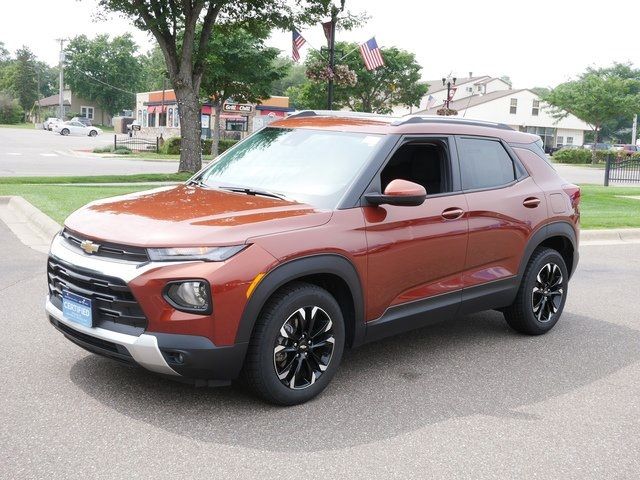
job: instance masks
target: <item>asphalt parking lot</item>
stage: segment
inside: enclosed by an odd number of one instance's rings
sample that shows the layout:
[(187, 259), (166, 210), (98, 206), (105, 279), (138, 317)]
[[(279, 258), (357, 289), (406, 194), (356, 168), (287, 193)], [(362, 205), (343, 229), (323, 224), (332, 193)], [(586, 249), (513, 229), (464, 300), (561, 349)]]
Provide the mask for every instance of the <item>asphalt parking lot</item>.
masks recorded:
[(636, 479), (640, 468), (640, 320), (637, 302), (640, 289), (640, 245), (584, 246), (563, 319), (549, 335), (533, 338), (512, 333), (497, 312), (482, 313), (375, 343), (348, 353), (336, 378), (324, 394), (308, 404), (291, 408), (270, 407), (246, 395), (240, 388), (200, 389), (174, 383), (87, 353), (66, 340), (47, 323), (43, 311), (45, 290), (45, 256), (22, 245), (0, 221), (0, 319), (2, 323), (0, 377), (2, 392), (0, 399), (0, 478), (232, 478), (467, 478)]
[(122, 158), (104, 158), (90, 154), (93, 148), (109, 145), (113, 142), (113, 133), (105, 133), (94, 138), (81, 136), (62, 136), (56, 133), (37, 129), (0, 128), (0, 176), (35, 176), (96, 175), (150, 173), (172, 173), (177, 171), (177, 162), (147, 161)]

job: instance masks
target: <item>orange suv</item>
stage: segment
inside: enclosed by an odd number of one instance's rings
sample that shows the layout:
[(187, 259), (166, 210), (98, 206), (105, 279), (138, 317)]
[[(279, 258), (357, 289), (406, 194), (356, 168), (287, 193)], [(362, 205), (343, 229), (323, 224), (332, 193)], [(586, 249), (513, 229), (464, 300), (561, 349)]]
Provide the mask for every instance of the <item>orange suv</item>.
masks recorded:
[(443, 117), (392, 118), (337, 113), (303, 112), (262, 129), (220, 156), (186, 183), (94, 202), (72, 214), (52, 244), (48, 264), (49, 293), (45, 307), (50, 321), (68, 339), (90, 351), (198, 385), (224, 385), (240, 377), (263, 399), (288, 406), (312, 399), (327, 386), (339, 366), (344, 349), (453, 317), (489, 309), (500, 310), (513, 330), (530, 335), (544, 334), (554, 326), (563, 311), (570, 277), (578, 262), (580, 188), (561, 179), (546, 159), (539, 137), (498, 124)]

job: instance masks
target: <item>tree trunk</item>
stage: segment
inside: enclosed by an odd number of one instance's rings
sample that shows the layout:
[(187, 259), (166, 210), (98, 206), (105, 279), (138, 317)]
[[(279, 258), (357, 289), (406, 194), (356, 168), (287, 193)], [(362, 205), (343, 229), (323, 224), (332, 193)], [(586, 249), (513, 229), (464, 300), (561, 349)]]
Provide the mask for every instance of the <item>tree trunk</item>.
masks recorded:
[(211, 151), (212, 159), (215, 159), (219, 154), (220, 133), (220, 129), (222, 106), (222, 102), (216, 102), (214, 106), (214, 123), (212, 135), (212, 142)]
[(599, 138), (599, 131), (600, 127), (599, 125), (595, 125), (594, 136), (594, 143), (592, 153), (592, 164), (596, 164), (597, 162), (597, 154), (596, 156), (597, 149), (597, 145)]
[(185, 86), (175, 90), (178, 106), (178, 111), (180, 119), (181, 139), (181, 148), (180, 155), (179, 172), (189, 172), (194, 173), (201, 169), (202, 165), (201, 126), (201, 115), (199, 102), (197, 92), (191, 86)]

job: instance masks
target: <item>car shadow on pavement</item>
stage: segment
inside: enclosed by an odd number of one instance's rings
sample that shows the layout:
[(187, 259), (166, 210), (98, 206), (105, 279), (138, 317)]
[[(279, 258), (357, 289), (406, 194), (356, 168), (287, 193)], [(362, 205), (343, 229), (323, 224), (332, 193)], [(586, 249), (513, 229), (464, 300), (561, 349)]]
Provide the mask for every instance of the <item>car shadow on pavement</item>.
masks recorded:
[(275, 451), (310, 451), (336, 449), (382, 440), (453, 418), (479, 414), (528, 420), (537, 418), (517, 409), (567, 393), (607, 376), (640, 359), (640, 332), (623, 326), (565, 312), (563, 318), (549, 334), (538, 337), (527, 337), (511, 332), (498, 312), (484, 312), (373, 343), (346, 353), (337, 375), (323, 394), (307, 404), (288, 408), (269, 406), (250, 396), (239, 387), (211, 389), (197, 388), (163, 379), (147, 372), (92, 355), (87, 356), (75, 363), (70, 372), (71, 380), (86, 393), (115, 411), (169, 432), (202, 441)]

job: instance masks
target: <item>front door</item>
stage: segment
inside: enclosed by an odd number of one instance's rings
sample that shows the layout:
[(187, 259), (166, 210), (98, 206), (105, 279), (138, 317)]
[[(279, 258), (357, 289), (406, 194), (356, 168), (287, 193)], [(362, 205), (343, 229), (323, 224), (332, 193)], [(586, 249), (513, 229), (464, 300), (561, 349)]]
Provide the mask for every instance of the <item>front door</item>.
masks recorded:
[(466, 198), (458, 191), (457, 168), (453, 170), (448, 139), (412, 139), (398, 149), (374, 181), (382, 193), (387, 184), (394, 179), (408, 180), (423, 185), (427, 191), (428, 198), (421, 206), (368, 206), (363, 208), (366, 226), (366, 235), (368, 247), (368, 273), (367, 320), (376, 320), (394, 308), (411, 305), (415, 308), (420, 308), (418, 303), (449, 294), (443, 301), (452, 304), (456, 310), (459, 302), (467, 242)]

